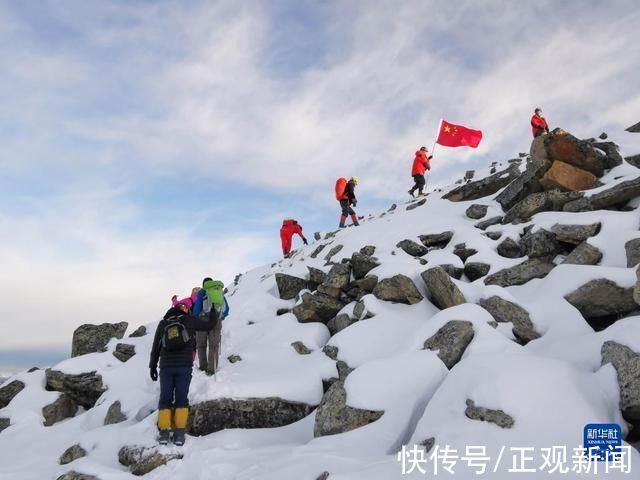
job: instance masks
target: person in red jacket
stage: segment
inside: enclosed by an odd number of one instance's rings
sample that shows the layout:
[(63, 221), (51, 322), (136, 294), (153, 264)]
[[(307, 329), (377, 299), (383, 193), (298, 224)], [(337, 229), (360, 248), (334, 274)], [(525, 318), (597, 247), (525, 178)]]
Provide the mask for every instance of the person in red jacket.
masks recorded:
[(426, 183), (424, 175), (426, 171), (431, 169), (430, 164), (431, 156), (429, 156), (426, 147), (422, 146), (415, 154), (411, 174), (414, 180), (414, 185), (408, 192), (413, 198), (416, 188), (418, 191), (418, 196), (424, 196), (423, 190)]
[(304, 244), (308, 246), (308, 241), (304, 236), (302, 232), (302, 228), (295, 219), (285, 219), (280, 230), (280, 234), (283, 253), (284, 257), (288, 258), (291, 252), (292, 242), (292, 238), (294, 234), (299, 235), (302, 239)]
[(541, 135), (548, 134), (549, 132), (549, 128), (545, 118), (542, 115), (542, 111), (540, 108), (536, 108), (533, 115), (531, 119), (531, 123), (533, 136), (535, 138)]

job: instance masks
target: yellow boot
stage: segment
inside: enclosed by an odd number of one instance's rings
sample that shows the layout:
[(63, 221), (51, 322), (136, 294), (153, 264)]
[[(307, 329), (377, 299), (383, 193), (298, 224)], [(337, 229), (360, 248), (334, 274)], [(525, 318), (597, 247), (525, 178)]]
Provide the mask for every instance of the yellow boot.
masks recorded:
[(171, 409), (160, 409), (158, 413), (158, 419), (157, 423), (159, 432), (158, 440), (160, 444), (165, 445), (169, 442), (169, 436), (171, 428), (172, 420)]
[(181, 407), (175, 409), (174, 421), (175, 427), (173, 439), (173, 443), (178, 446), (184, 445), (185, 441), (185, 436), (189, 413), (189, 407)]

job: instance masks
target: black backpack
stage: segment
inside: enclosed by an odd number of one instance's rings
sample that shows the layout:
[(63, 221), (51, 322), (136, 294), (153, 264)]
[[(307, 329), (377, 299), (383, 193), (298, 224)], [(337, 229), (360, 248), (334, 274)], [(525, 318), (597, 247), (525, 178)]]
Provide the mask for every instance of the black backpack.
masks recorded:
[(181, 320), (181, 315), (167, 318), (166, 323), (162, 337), (162, 347), (168, 351), (176, 351), (181, 350), (186, 347), (189, 342), (191, 337), (187, 329)]

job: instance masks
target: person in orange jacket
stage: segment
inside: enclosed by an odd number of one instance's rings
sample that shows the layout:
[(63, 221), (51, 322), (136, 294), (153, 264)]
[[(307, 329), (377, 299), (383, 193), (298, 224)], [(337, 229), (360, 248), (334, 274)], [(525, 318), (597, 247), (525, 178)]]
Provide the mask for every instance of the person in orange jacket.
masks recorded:
[(533, 136), (535, 138), (541, 135), (549, 133), (549, 128), (546, 119), (542, 115), (542, 111), (540, 108), (536, 108), (533, 115), (531, 119), (531, 123)]
[(415, 154), (411, 174), (414, 180), (414, 185), (408, 192), (413, 198), (416, 188), (419, 196), (424, 196), (423, 190), (426, 184), (425, 177), (425, 172), (431, 169), (430, 165), (430, 161), (433, 157), (428, 155), (426, 147), (422, 146)]
[(292, 238), (294, 234), (299, 235), (302, 239), (304, 244), (308, 246), (308, 241), (304, 236), (302, 232), (302, 228), (295, 219), (285, 219), (280, 230), (281, 243), (284, 257), (288, 258), (291, 252), (292, 242)]
[(349, 215), (354, 226), (360, 226), (355, 212), (352, 207), (357, 205), (357, 199), (355, 195), (355, 186), (358, 185), (359, 181), (358, 177), (353, 176), (347, 182), (346, 178), (342, 177), (337, 180), (335, 188), (336, 198), (339, 202), (341, 209), (341, 216), (339, 226), (339, 228), (346, 228), (345, 222)]

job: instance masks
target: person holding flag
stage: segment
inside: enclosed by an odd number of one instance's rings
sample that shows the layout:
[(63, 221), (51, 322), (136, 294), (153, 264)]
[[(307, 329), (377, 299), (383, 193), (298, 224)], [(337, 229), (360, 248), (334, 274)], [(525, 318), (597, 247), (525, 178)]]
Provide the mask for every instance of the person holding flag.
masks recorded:
[(425, 172), (431, 169), (430, 161), (433, 157), (428, 155), (428, 151), (424, 145), (415, 153), (411, 174), (414, 180), (414, 185), (408, 192), (413, 198), (415, 190), (418, 190), (418, 196), (423, 196), (427, 195), (423, 191), (426, 183), (425, 178)]

